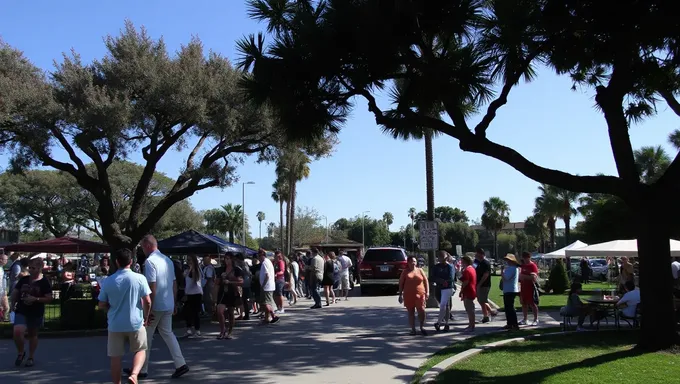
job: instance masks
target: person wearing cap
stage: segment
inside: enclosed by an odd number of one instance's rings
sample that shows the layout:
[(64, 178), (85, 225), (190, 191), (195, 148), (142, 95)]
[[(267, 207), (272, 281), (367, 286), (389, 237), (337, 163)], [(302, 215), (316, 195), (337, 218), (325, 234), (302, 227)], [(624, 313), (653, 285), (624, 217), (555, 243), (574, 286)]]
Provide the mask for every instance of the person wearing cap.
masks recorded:
[(506, 265), (502, 273), (502, 286), (504, 305), (507, 325), (503, 328), (511, 331), (519, 329), (516, 311), (515, 310), (515, 299), (519, 293), (519, 273), (518, 269), (519, 263), (514, 254), (507, 254), (504, 258)]

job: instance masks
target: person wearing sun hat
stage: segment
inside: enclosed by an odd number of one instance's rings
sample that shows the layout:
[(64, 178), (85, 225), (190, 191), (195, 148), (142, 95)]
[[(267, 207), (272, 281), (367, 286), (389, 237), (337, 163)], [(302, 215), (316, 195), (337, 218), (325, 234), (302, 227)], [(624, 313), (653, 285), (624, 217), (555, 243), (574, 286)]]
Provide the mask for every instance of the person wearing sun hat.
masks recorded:
[(519, 263), (514, 254), (508, 254), (502, 259), (507, 263), (502, 273), (502, 284), (504, 307), (507, 323), (504, 329), (510, 331), (519, 329), (516, 311), (515, 310), (515, 299), (519, 293)]

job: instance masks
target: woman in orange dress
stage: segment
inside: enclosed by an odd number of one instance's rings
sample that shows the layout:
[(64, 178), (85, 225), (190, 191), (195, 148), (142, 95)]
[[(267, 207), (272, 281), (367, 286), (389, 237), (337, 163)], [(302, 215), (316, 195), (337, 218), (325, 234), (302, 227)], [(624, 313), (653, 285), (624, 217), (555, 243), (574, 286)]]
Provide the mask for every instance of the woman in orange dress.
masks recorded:
[(425, 305), (426, 301), (429, 296), (429, 286), (427, 278), (425, 274), (421, 269), (417, 267), (417, 260), (415, 256), (408, 256), (407, 269), (405, 269), (400, 276), (399, 289), (399, 303), (403, 303), (408, 312), (408, 319), (411, 330), (410, 335), (416, 335), (415, 322), (415, 311), (417, 310), (420, 327), (420, 331), (423, 336), (427, 335), (424, 325), (425, 321)]

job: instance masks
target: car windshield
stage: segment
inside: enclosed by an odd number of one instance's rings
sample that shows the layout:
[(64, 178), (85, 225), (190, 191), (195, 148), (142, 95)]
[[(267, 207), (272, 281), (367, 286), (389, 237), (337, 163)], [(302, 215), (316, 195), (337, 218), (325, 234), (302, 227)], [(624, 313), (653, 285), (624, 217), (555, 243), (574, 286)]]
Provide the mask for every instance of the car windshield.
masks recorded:
[(605, 266), (606, 264), (606, 260), (601, 259), (597, 259), (595, 260), (591, 260), (591, 265), (596, 266)]
[(406, 257), (404, 253), (400, 250), (396, 249), (369, 249), (364, 256), (364, 261), (369, 262), (389, 262), (406, 261)]

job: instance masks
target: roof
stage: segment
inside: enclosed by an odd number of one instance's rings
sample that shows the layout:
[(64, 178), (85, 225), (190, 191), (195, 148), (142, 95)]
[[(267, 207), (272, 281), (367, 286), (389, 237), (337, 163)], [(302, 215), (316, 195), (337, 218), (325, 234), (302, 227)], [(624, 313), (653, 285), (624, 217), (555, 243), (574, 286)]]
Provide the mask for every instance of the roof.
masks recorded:
[(4, 247), (5, 252), (38, 252), (61, 253), (107, 253), (111, 251), (111, 247), (106, 244), (70, 237), (63, 237), (33, 242), (8, 245)]

